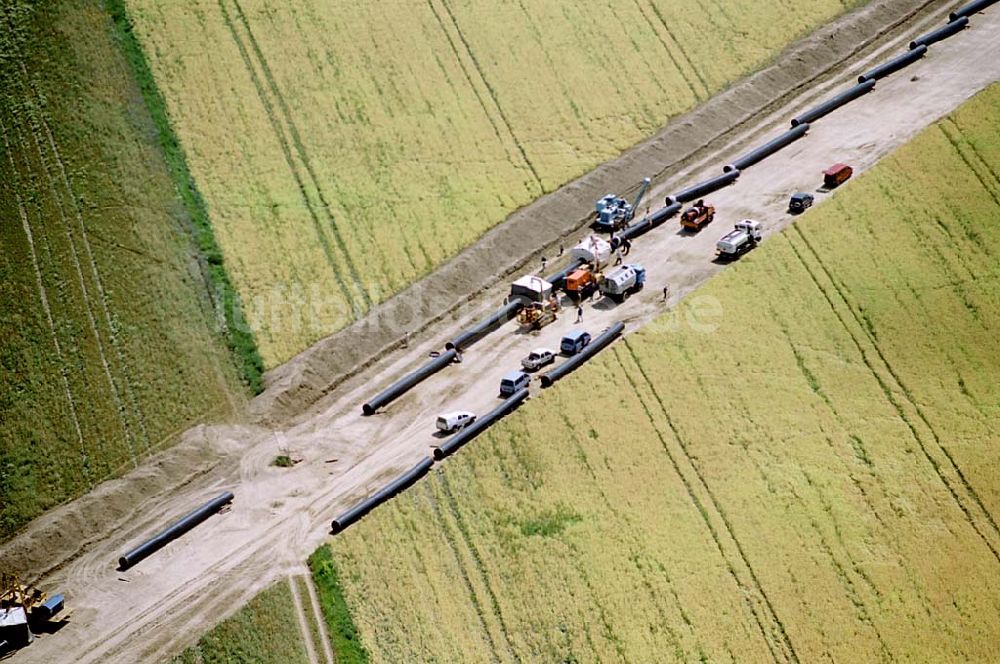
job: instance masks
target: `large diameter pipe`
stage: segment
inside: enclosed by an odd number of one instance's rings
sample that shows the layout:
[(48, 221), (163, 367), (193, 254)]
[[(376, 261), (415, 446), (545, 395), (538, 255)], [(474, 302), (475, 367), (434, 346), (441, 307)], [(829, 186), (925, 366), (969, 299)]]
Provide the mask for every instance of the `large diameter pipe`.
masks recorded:
[(223, 492), (205, 504), (189, 513), (150, 539), (124, 554), (119, 559), (119, 570), (128, 569), (158, 550), (173, 540), (181, 536), (206, 520), (235, 498), (232, 492)]
[(735, 182), (740, 174), (740, 170), (732, 170), (721, 175), (706, 181), (702, 182), (682, 191), (668, 199), (675, 203), (686, 203), (697, 200), (708, 194), (718, 190)]
[(507, 399), (497, 407), (457, 433), (446, 442), (433, 451), (434, 460), (439, 461), (452, 454), (494, 423), (514, 410), (528, 397), (529, 392), (528, 388), (523, 388)]
[(375, 396), (363, 405), (363, 414), (370, 417), (380, 408), (390, 403), (418, 384), (454, 361), (457, 356), (457, 351), (451, 348), (437, 357), (401, 379)]
[(541, 377), (541, 383), (544, 388), (550, 387), (558, 380), (577, 368), (610, 343), (624, 331), (624, 323), (619, 321), (606, 330), (581, 351)]
[(519, 299), (514, 299), (494, 313), (474, 326), (462, 332), (452, 340), (446, 343), (446, 350), (456, 349), (460, 351), (464, 350), (514, 317), (525, 304)]
[(998, 1), (999, 0), (976, 0), (963, 6), (949, 15), (949, 21), (954, 22), (957, 18), (969, 17), (985, 9)]
[(731, 164), (724, 167), (724, 171), (743, 170), (752, 166), (805, 136), (811, 125), (807, 122), (798, 125), (772, 140), (741, 156)]
[(674, 202), (624, 229), (619, 235), (622, 239), (631, 239), (651, 230), (658, 226), (682, 209), (682, 204)]
[(910, 50), (906, 53), (890, 60), (859, 76), (858, 79), (859, 83), (872, 82), (886, 77), (920, 60), (927, 52), (927, 46), (923, 45), (919, 45), (915, 48)]
[(414, 484), (429, 471), (434, 462), (430, 457), (426, 457), (421, 461), (380, 490), (368, 498), (362, 501), (342, 514), (332, 521), (331, 526), (332, 534), (337, 534), (359, 520), (376, 507), (394, 497)]
[(943, 27), (921, 36), (910, 42), (909, 49), (914, 50), (922, 46), (928, 47), (936, 43), (944, 40), (960, 32), (966, 28), (969, 22), (969, 18), (966, 15), (952, 19), (949, 23)]
[(873, 77), (856, 85), (844, 92), (818, 105), (791, 120), (792, 128), (800, 125), (813, 122), (825, 116), (852, 101), (870, 92), (874, 89), (876, 81)]

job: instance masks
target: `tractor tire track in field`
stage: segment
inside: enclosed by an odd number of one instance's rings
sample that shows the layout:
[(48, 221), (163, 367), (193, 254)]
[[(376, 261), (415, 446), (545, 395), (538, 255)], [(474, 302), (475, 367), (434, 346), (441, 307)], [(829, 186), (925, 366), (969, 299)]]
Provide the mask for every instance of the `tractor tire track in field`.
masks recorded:
[(313, 624), (316, 626), (317, 634), (326, 664), (336, 664), (336, 659), (332, 649), (331, 640), (326, 628), (325, 618), (320, 605), (311, 573), (307, 572), (300, 577), (307, 593), (307, 597), (313, 617)]
[[(979, 154), (972, 143), (966, 140), (964, 134), (952, 118), (946, 118), (937, 125), (940, 131), (953, 147), (955, 151), (995, 203), (1000, 207), (1000, 194), (997, 190), (997, 183), (1000, 182), (1000, 177)], [(982, 174), (984, 170), (990, 175), (991, 179), (984, 178)]]
[[(836, 297), (822, 285), (814, 270), (806, 261), (790, 234), (784, 237), (854, 344), (866, 366), (878, 383), (887, 400), (907, 427), (934, 471), (970, 524), (999, 563), (1000, 551), (996, 542), (1000, 535), (997, 523), (940, 439), (916, 400), (888, 361), (874, 337), (855, 311), (849, 300), (798, 225), (792, 225), (792, 233), (800, 239), (830, 283)], [(895, 393), (900, 393), (933, 439), (933, 446), (921, 434)], [(848, 323), (835, 302), (835, 297), (847, 308), (855, 325), (859, 328), (871, 351), (866, 350), (865, 345)], [(891, 379), (891, 383), (877, 368), (872, 355), (878, 358), (877, 362)], [(968, 497), (963, 499), (960, 490)]]
[(310, 664), (320, 664), (319, 659), (317, 656), (313, 636), (308, 621), (303, 604), (303, 599), (299, 590), (297, 577), (289, 575), (286, 579), (292, 598), (292, 603), (305, 648)]
[[(504, 126), (508, 135), (518, 150), (524, 163), (531, 172), (541, 194), (545, 191), (540, 175), (529, 157), (525, 148), (518, 138), (509, 119), (500, 103), (498, 95), (486, 76), (469, 43), (462, 32), (458, 22), (446, 0), (437, 0), (441, 5), (464, 48), (466, 54), (492, 101), (492, 105)], [(456, 44), (445, 25), (440, 12), (435, 7), (435, 0), (427, 0), (428, 5), (440, 26), (453, 52), (469, 83), (483, 107), (484, 113), (489, 119), (501, 141), (500, 130), (488, 109), (483, 99), (475, 85)]]
[[(348, 252), (327, 204), (321, 193), (319, 182), (309, 163), (290, 112), (254, 38), (250, 32), (249, 25), (239, 5), (232, 0), (247, 36), (246, 41), (241, 37), (230, 12), (226, 7), (226, 0), (217, 0), (221, 15), (239, 52), (272, 128), (274, 134), (312, 222), (319, 241), (338, 286), (351, 307), (354, 318), (358, 318), (373, 304)], [(313, 201), (305, 180), (296, 163), (296, 153), (319, 196), (319, 206)], [(325, 232), (321, 216), (326, 216), (342, 259), (337, 256)], [(284, 116), (284, 126), (276, 111), (276, 105)], [(365, 302), (363, 308), (357, 301), (359, 297)], [(349, 276), (343, 273), (342, 265), (346, 266)], [(262, 73), (254, 65), (255, 58)], [(247, 41), (255, 54), (248, 49)]]
[(22, 59), (20, 65), (23, 77), (34, 98), (38, 101), (38, 118), (57, 167), (61, 182), (69, 199), (73, 214), (78, 226), (84, 250), (98, 295), (97, 300), (107, 328), (111, 347), (117, 359), (123, 384), (123, 390), (136, 419), (145, 446), (148, 451), (150, 441), (144, 415), (136, 397), (129, 372), (129, 366), (124, 354), (119, 336), (117, 319), (111, 310), (107, 293), (91, 245), (77, 195), (50, 126), (46, 118), (41, 96)]
[(446, 519), (439, 500), (434, 494), (429, 481), (423, 484), (436, 519), (454, 556), (464, 587), (479, 621), (480, 628), (485, 638), (490, 650), (491, 659), (494, 664), (500, 664), (499, 649), (494, 639), (486, 619), (486, 613), (464, 562), (451, 526)]
[(323, 192), (323, 188), (310, 160), (293, 115), (254, 35), (249, 22), (238, 0), (231, 0), (245, 29), (250, 44), (263, 74), (285, 119), (289, 134), (302, 163), (312, 183), (321, 208), (328, 222), (336, 244), (343, 256), (343, 260), (350, 274), (356, 293), (364, 302), (364, 309), (355, 315), (358, 317), (372, 307), (373, 303), (364, 281), (347, 246), (346, 242), (331, 211), (331, 207)]
[(59, 364), (59, 372), (64, 392), (68, 405), (81, 457), (81, 467), (87, 486), (93, 486), (88, 464), (82, 462), (88, 456), (78, 415), (76, 402), (69, 381), (67, 371), (68, 365), (58, 335), (43, 279), (30, 222), (20, 193), (22, 189), (13, 157), (12, 145), (9, 140), (7, 129), (0, 114), (0, 132), (11, 169), (11, 175), (16, 203), (28, 246), (39, 297)]
[(491, 608), (496, 618), (508, 652), (514, 661), (520, 664), (521, 660), (513, 646), (508, 627), (503, 617), (497, 596), (490, 583), (489, 577), (479, 551), (475, 545), (460, 510), (458, 502), (452, 491), (447, 473), (440, 473), (439, 478), (439, 483), (458, 530), (474, 562), (490, 602)]
[[(656, 388), (644, 370), (627, 338), (621, 343), (645, 384), (642, 389), (633, 381), (633, 373), (626, 368), (617, 350), (614, 354), (636, 394), (673, 467), (704, 522), (738, 588), (748, 590), (743, 595), (775, 662), (797, 664), (800, 660), (783, 624), (747, 556), (720, 504), (691, 457)], [(672, 436), (664, 436), (643, 396), (645, 393), (653, 396)], [(672, 450), (667, 438), (672, 438), (678, 450)], [(726, 551), (731, 547), (736, 553), (735, 558)], [(682, 469), (681, 458), (685, 462)]]
[[(663, 30), (681, 57), (676, 56), (666, 42), (663, 41), (659, 33), (654, 29), (657, 36), (663, 44), (671, 60), (677, 68), (678, 72), (685, 81), (698, 103), (708, 98), (710, 87), (684, 48), (680, 39), (675, 36), (666, 19), (655, 2), (650, 1), (649, 6), (657, 18)], [(694, 79), (698, 81), (698, 87), (694, 83)], [(640, 0), (635, 0), (638, 6)]]
[[(633, 526), (632, 521), (622, 512), (617, 509), (604, 490), (595, 470), (587, 456), (587, 452), (577, 433), (578, 428), (564, 411), (560, 411), (561, 418), (570, 433), (577, 456), (580, 460), (609, 513), (613, 516), (616, 523), (623, 523)], [(655, 608), (662, 628), (668, 633), (675, 649), (683, 651), (683, 644), (672, 624), (653, 586), (640, 561), (641, 551), (634, 546), (634, 542), (629, 542), (629, 559), (635, 568), (652, 604)], [(666, 576), (668, 587), (676, 609), (686, 624), (691, 624), (684, 612), (684, 608), (676, 591), (668, 576)], [(610, 625), (605, 616), (603, 603), (596, 602), (607, 630), (611, 631)], [(636, 532), (635, 527), (623, 528), (623, 532)], [(585, 570), (581, 568), (580, 573), (582, 577), (586, 576)], [(620, 652), (623, 659), (627, 660), (626, 653)], [(587, 579), (588, 590), (591, 585)]]
[[(15, 125), (14, 130), (18, 137), (25, 169), (29, 172), (34, 172), (36, 177), (45, 179), (45, 185), (40, 180), (37, 184), (40, 191), (47, 186), (57, 209), (75, 276), (90, 333), (93, 337), (101, 368), (110, 388), (111, 399), (118, 414), (118, 419), (133, 467), (138, 467), (138, 458), (135, 446), (135, 435), (129, 422), (126, 407), (113, 374), (105, 348), (106, 342), (100, 330), (92, 297), (89, 293), (77, 243), (59, 192), (59, 188), (47, 162), (44, 146), (39, 136), (40, 128), (36, 125), (37, 119), (30, 109), (25, 112), (29, 126), (23, 129)], [(31, 165), (27, 160), (30, 149), (21, 131), (29, 133), (39, 160), (38, 171), (33, 170)], [(43, 223), (43, 229), (51, 257), (51, 241), (48, 237), (48, 227)], [(61, 299), (66, 302), (67, 298), (64, 292)]]

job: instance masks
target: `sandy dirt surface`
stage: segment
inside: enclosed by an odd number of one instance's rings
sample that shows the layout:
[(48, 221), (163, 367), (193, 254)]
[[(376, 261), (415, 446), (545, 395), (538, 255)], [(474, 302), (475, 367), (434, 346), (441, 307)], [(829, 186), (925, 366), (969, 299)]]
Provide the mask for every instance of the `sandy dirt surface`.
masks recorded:
[[(156, 662), (182, 649), (276, 578), (301, 571), (302, 561), (328, 536), (330, 519), (433, 451), (435, 414), (458, 408), (482, 413), (497, 404), (499, 378), (535, 346), (557, 347), (560, 336), (574, 326), (575, 310), (537, 334), (520, 334), (512, 322), (466, 351), (463, 362), (446, 368), (372, 418), (361, 416), (361, 404), (403, 373), (416, 367), (453, 335), (502, 301), (508, 280), (492, 278), (492, 289), (462, 280), (437, 284), (454, 298), (475, 294), (455, 315), (430, 323), (410, 319), (413, 335), (409, 348), (391, 350), (362, 368), (325, 370), (303, 360), (271, 375), (271, 394), (258, 404), (256, 425), (199, 427), (176, 449), (156, 458), (149, 466), (35, 522), (27, 531), (2, 547), (0, 557), (45, 588), (63, 591), (73, 612), (69, 624), (16, 655), (16, 662)], [(792, 221), (784, 209), (791, 191), (817, 191), (823, 169), (837, 160), (852, 164), (859, 173), (1000, 76), (1000, 10), (975, 16), (968, 31), (932, 48), (926, 59), (879, 84), (873, 93), (815, 124), (806, 138), (744, 173), (737, 184), (709, 197), (719, 211), (716, 221), (697, 235), (679, 234), (676, 219), (637, 240), (628, 260), (643, 263), (649, 271), (649, 287), (620, 306), (600, 300), (586, 304), (582, 327), (596, 334), (619, 319), (631, 333), (663, 312), (661, 286), (671, 285), (670, 307), (686, 296), (695, 304), (694, 289), (725, 267), (712, 262), (715, 241), (743, 216), (762, 220), (769, 235)], [(951, 4), (934, 3), (908, 22), (834, 67), (819, 67), (809, 88), (800, 85), (778, 102), (765, 95), (755, 107), (763, 111), (717, 141), (711, 141), (655, 181), (653, 210), (662, 205), (662, 195), (715, 174), (744, 149), (786, 129), (790, 117), (822, 97), (851, 85), (859, 72), (903, 50), (912, 37), (940, 24)], [(233, 507), (125, 573), (114, 570), (119, 554), (222, 489), (237, 494)], [(581, 218), (614, 179), (567, 187), (587, 203), (578, 207)], [(647, 161), (628, 171), (648, 174), (670, 146), (660, 146), (638, 152)], [(269, 464), (281, 452), (302, 460), (292, 469), (275, 468)], [(339, 370), (350, 375), (331, 390), (321, 385)], [(576, 239), (557, 225), (542, 240)], [(845, 45), (823, 44), (835, 30), (811, 36), (832, 53)], [(705, 302), (702, 323), (711, 324), (712, 303)], [(363, 351), (347, 349), (344, 356), (359, 359)], [(332, 352), (328, 346), (310, 357), (314, 360)], [(532, 385), (533, 398), (545, 397), (537, 384)], [(843, 38), (857, 37), (856, 31), (844, 29)]]

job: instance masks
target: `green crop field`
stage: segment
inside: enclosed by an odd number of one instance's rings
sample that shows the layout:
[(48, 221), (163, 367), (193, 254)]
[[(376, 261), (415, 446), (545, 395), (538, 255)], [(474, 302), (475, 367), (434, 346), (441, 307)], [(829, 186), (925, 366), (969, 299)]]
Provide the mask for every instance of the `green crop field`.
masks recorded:
[(615, 0), (610, 2), (457, 0), (384, 3), (306, 0), (289, 4), (255, 0), (125, 0), (212, 220), (233, 282), (241, 295), (266, 365), (274, 366), (350, 322), (463, 248), (514, 210), (610, 158), (738, 78), (767, 63), (784, 45), (860, 2), (810, 0), (762, 0), (752, 3), (705, 3), (692, 0)]
[(276, 664), (309, 664), (309, 660), (301, 631), (292, 608), (294, 599), (287, 581), (282, 581), (257, 595), (238, 615), (223, 622), (210, 633), (201, 638), (198, 643), (171, 660), (171, 664), (258, 664), (272, 662)]
[[(997, 432), (1000, 428), (1000, 360), (995, 331), (1000, 328), (1000, 179), (1000, 86), (995, 86), (891, 156), (701, 290), (723, 303), (714, 333), (653, 324), (601, 354), (596, 361), (503, 421), (411, 490), (331, 541), (334, 580), (372, 662), (993, 661), (1000, 638), (1000, 549)], [(580, 397), (600, 385), (600, 408), (581, 408)]]
[(0, 540), (48, 508), (83, 493), (101, 481), (135, 466), (142, 458), (172, 442), (191, 424), (225, 417), (244, 393), (214, 316), (209, 290), (198, 264), (189, 217), (161, 154), (157, 132), (117, 40), (113, 23), (101, 4), (77, 0), (55, 3), (3, 0), (0, 6), (0, 300)]

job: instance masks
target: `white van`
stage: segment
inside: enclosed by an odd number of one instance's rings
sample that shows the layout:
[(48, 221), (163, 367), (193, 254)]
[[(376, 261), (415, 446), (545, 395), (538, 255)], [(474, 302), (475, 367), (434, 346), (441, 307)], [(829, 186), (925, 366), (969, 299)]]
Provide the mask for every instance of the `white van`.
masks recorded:
[(457, 411), (443, 414), (438, 417), (435, 425), (440, 432), (449, 433), (462, 429), (475, 421), (476, 417), (473, 413), (466, 411)]

